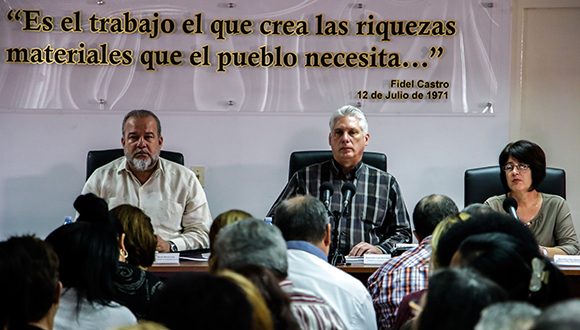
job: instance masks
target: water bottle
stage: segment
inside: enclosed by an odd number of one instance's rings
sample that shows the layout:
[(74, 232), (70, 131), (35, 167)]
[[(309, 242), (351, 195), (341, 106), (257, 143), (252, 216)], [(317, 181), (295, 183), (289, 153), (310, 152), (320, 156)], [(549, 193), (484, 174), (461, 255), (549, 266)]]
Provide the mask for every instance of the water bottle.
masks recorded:
[(265, 217), (264, 220), (265, 223), (271, 225), (272, 225), (272, 217)]
[(63, 225), (64, 224), (65, 225), (70, 224), (74, 222), (73, 219), (73, 217), (71, 216), (65, 216), (64, 221)]

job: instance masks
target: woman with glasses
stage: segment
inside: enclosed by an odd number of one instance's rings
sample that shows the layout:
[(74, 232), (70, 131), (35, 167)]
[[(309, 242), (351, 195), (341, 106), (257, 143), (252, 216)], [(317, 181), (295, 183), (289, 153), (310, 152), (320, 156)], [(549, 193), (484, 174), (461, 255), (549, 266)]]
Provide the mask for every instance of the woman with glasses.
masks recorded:
[(491, 197), (485, 203), (495, 210), (503, 213), (503, 202), (508, 197), (513, 197), (517, 202), (517, 215), (520, 221), (527, 225), (534, 235), (543, 254), (551, 258), (555, 255), (562, 254), (574, 255), (580, 253), (580, 247), (573, 224), (570, 210), (565, 200), (559, 196), (540, 192), (536, 189), (546, 175), (546, 160), (544, 151), (535, 143), (525, 140), (520, 140), (508, 144), (499, 155), (500, 177), (507, 194)]

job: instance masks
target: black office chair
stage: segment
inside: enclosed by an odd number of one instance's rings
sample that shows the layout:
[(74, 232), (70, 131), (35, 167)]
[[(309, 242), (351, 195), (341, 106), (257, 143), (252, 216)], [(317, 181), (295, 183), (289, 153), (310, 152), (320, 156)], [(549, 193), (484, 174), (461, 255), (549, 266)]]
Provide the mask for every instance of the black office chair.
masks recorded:
[[(109, 149), (107, 150), (93, 150), (89, 151), (87, 155), (86, 166), (86, 179), (88, 179), (93, 172), (98, 168), (124, 155), (123, 149)], [(172, 161), (181, 165), (184, 165), (184, 157), (182, 153), (170, 151), (161, 150), (160, 157)]]
[[(313, 150), (311, 151), (295, 151), (291, 153), (289, 163), (289, 180), (295, 172), (307, 166), (331, 159), (333, 153), (329, 150)], [(362, 160), (364, 163), (387, 172), (387, 157), (384, 153), (372, 152), (364, 152)]]
[[(482, 203), (488, 198), (496, 195), (500, 195), (505, 193), (500, 177), (500, 170), (499, 166), (488, 166), (486, 167), (466, 169), (464, 179), (464, 205), (467, 206), (474, 203)], [(538, 191), (550, 194), (558, 195), (566, 199), (566, 177), (565, 170), (559, 168), (547, 167), (546, 172), (546, 176), (537, 189)]]

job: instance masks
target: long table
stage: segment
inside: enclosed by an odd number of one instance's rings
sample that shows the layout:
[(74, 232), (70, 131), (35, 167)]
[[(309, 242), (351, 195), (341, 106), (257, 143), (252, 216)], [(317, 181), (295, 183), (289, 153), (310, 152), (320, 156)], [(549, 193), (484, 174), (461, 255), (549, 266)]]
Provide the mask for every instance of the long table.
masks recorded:
[[(149, 268), (149, 271), (163, 278), (168, 278), (176, 273), (185, 272), (208, 272), (208, 263), (204, 261), (195, 261), (183, 260), (178, 264), (156, 264)], [(341, 265), (336, 267), (338, 267), (361, 281), (366, 287), (367, 278), (380, 266), (376, 265)], [(569, 280), (570, 288), (574, 297), (580, 297), (580, 267), (574, 266), (561, 266), (560, 269), (566, 276)]]

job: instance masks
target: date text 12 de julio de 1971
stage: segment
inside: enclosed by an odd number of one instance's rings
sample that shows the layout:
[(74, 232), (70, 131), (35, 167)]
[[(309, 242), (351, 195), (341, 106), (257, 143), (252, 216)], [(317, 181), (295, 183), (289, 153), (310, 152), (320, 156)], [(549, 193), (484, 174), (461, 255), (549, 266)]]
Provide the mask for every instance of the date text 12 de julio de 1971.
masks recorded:
[(372, 91), (360, 90), (356, 92), (356, 96), (360, 99), (383, 100), (444, 100), (448, 99), (450, 83), (446, 81), (441, 81), (437, 80), (433, 81), (421, 80), (404, 80), (392, 79), (389, 84), (390, 89), (385, 92), (381, 91)]

